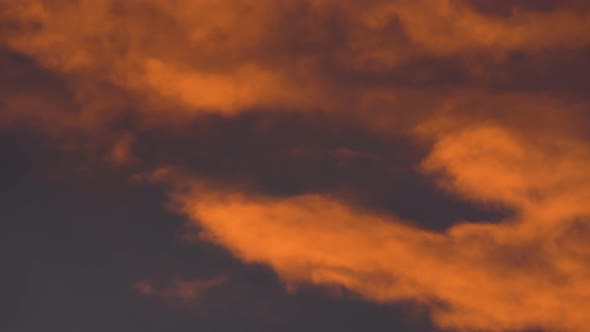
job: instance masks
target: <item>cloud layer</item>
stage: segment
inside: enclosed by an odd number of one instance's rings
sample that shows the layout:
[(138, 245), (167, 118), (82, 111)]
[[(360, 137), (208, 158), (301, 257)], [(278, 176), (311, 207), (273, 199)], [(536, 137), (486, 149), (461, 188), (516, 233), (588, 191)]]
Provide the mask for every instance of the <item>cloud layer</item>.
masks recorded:
[[(515, 4), (513, 8), (504, 8), (506, 15), (485, 11), (499, 6), (485, 6), (486, 1), (439, 1), (435, 6), (426, 1), (347, 1), (314, 0), (277, 2), (273, 1), (134, 1), (124, 2), (102, 0), (98, 1), (45, 1), (3, 2), (2, 20), (5, 27), (2, 40), (5, 47), (34, 58), (40, 65), (64, 76), (81, 101), (93, 105), (89, 121), (105, 121), (114, 108), (108, 103), (117, 99), (109, 89), (122, 89), (143, 101), (132, 110), (145, 117), (186, 119), (204, 112), (212, 112), (228, 115), (250, 111), (257, 108), (375, 113), (375, 108), (402, 108), (394, 102), (411, 98), (413, 112), (428, 112), (433, 110), (419, 110), (416, 99), (427, 93), (435, 106), (436, 93), (451, 93), (450, 88), (463, 97), (474, 87), (489, 89), (507, 87), (517, 90), (556, 88), (551, 78), (536, 79), (549, 64), (570, 71), (569, 66), (581, 61), (590, 42), (590, 10), (580, 1), (563, 2), (548, 9)], [(392, 111), (396, 117), (407, 117), (403, 111)]]
[[(438, 1), (240, 0), (0, 1), (0, 129), (29, 131), (47, 138), (67, 153), (128, 170), (130, 176), (169, 165), (171, 170), (151, 176), (166, 182), (175, 203), (206, 240), (221, 246), (243, 262), (268, 264), (290, 287), (306, 284), (342, 286), (375, 303), (411, 300), (431, 308), (433, 321), (442, 329), (503, 331), (535, 328), (580, 332), (588, 329), (590, 306), (590, 246), (586, 243), (590, 233), (590, 120), (589, 113), (590, 5), (585, 1)], [(189, 298), (217, 282), (213, 281), (178, 281), (160, 289), (147, 281), (136, 286), (140, 293), (167, 298)], [(433, 212), (441, 197), (478, 209), (507, 212), (496, 218), (457, 218), (466, 208), (439, 208), (428, 225), (414, 213), (402, 213), (404, 207)], [(411, 195), (383, 189), (402, 185), (417, 190)]]

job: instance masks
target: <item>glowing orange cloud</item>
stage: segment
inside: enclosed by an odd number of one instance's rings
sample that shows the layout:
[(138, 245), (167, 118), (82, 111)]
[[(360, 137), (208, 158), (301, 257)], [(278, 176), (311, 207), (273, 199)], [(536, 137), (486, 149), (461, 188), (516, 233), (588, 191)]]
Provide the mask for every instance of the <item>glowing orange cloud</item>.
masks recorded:
[(313, 91), (307, 91), (306, 95), (290, 82), (286, 82), (278, 73), (254, 66), (244, 66), (229, 74), (189, 72), (185, 73), (158, 60), (149, 60), (146, 65), (146, 70), (143, 78), (134, 83), (146, 89), (158, 91), (163, 97), (178, 101), (182, 104), (188, 106), (196, 112), (213, 111), (228, 115), (234, 114), (250, 107), (279, 106), (288, 107), (290, 101), (297, 101), (303, 105), (306, 96), (310, 99), (313, 95)]
[[(535, 54), (549, 48), (564, 47), (581, 50), (590, 43), (590, 10), (563, 5), (552, 11), (540, 12), (515, 11), (508, 17), (495, 17), (476, 11), (466, 1), (379, 1), (290, 0), (278, 2), (270, 0), (116, 1), (52, 1), (34, 0), (18, 2), (1, 1), (5, 9), (0, 17), (10, 27), (1, 40), (3, 46), (30, 56), (47, 68), (63, 75), (77, 85), (97, 86), (99, 82), (106, 81), (141, 97), (150, 105), (137, 110), (159, 111), (161, 105), (177, 106), (181, 113), (195, 114), (209, 112), (231, 115), (258, 107), (283, 107), (301, 109), (343, 109), (361, 95), (371, 95), (375, 87), (344, 81), (338, 71), (386, 69), (415, 58), (430, 57), (466, 56), (476, 53), (486, 53), (494, 61), (500, 61), (513, 51)], [(477, 61), (458, 60), (457, 64), (480, 76)], [(324, 70), (325, 61), (335, 64), (335, 76)], [(333, 32), (333, 23), (338, 22), (343, 38)], [(427, 78), (433, 74), (415, 71), (413, 75)]]
[(427, 172), (442, 171), (446, 173), (440, 179), (440, 185), (445, 188), (469, 199), (491, 203), (502, 203), (519, 209), (522, 213), (538, 222), (545, 220), (550, 222), (590, 215), (590, 206), (584, 203), (590, 199), (590, 175), (585, 167), (590, 161), (590, 148), (581, 142), (562, 137), (545, 137), (529, 138), (532, 142), (524, 145), (518, 141), (522, 133), (512, 133), (494, 125), (481, 125), (476, 128), (466, 129), (456, 133), (443, 135), (436, 144), (432, 154), (422, 163), (423, 169)]
[(306, 283), (343, 286), (372, 301), (381, 302), (412, 300), (431, 307), (433, 320), (441, 327), (463, 330), (505, 331), (539, 327), (551, 330), (584, 331), (590, 322), (587, 314), (590, 310), (590, 244), (586, 241), (590, 233), (588, 200), (590, 192), (590, 173), (584, 171), (590, 156), (588, 147), (569, 142), (559, 142), (554, 146), (519, 137), (503, 127), (483, 125), (443, 134), (422, 166), (426, 173), (437, 172), (439, 183), (443, 188), (466, 198), (485, 203), (507, 204), (516, 210), (514, 216), (500, 223), (460, 223), (441, 233), (421, 230), (398, 218), (348, 205), (333, 197), (312, 194), (283, 198), (247, 194), (197, 183), (190, 190), (178, 192), (175, 198), (181, 209), (200, 228), (204, 239), (221, 245), (245, 262), (269, 264), (290, 286)]
[[(70, 95), (58, 99), (51, 91), (19, 91), (2, 96), (0, 125), (28, 125), (58, 139), (69, 136), (71, 132), (82, 133), (103, 144), (107, 160), (120, 162), (125, 152), (132, 159), (134, 139), (120, 138), (134, 136), (135, 127), (122, 132), (110, 129), (122, 120), (134, 119), (137, 126), (148, 125), (166, 129), (210, 113), (229, 117), (255, 110), (301, 112), (329, 111), (336, 118), (352, 119), (354, 123), (387, 133), (408, 128), (449, 104), (448, 98), (471, 99), (477, 102), (468, 109), (483, 108), (498, 97), (487, 88), (505, 73), (493, 65), (504, 68), (512, 54), (528, 54), (541, 64), (551, 65), (551, 57), (545, 58), (545, 52), (566, 49), (583, 51), (590, 43), (590, 8), (564, 3), (548, 11), (514, 11), (507, 17), (488, 15), (475, 9), (468, 1), (426, 1), (246, 0), (120, 1), (106, 0), (88, 1), (0, 0), (0, 21), (5, 28), (0, 36), (0, 47), (26, 57), (64, 82)], [(457, 68), (467, 80), (450, 90), (445, 67)], [(519, 103), (524, 99), (536, 109), (540, 95), (520, 92)], [(563, 103), (564, 97), (551, 93), (550, 99)], [(443, 62), (434, 67), (431, 60)]]
[[(93, 83), (104, 80), (145, 97), (152, 102), (151, 106), (166, 104), (183, 106), (189, 113), (208, 112), (233, 113), (257, 106), (288, 106), (293, 100), (307, 105), (305, 100), (310, 98), (314, 91), (299, 85), (289, 66), (284, 70), (266, 65), (263, 58), (244, 59), (239, 53), (262, 52), (273, 45), (265, 45), (271, 27), (279, 19), (273, 12), (281, 13), (279, 6), (267, 1), (183, 1), (173, 4), (167, 1), (122, 2), (101, 0), (73, 2), (65, 1), (30, 1), (9, 5), (4, 19), (15, 23), (20, 30), (4, 39), (4, 45), (39, 59), (41, 64), (60, 73)], [(157, 111), (159, 107), (150, 107)]]

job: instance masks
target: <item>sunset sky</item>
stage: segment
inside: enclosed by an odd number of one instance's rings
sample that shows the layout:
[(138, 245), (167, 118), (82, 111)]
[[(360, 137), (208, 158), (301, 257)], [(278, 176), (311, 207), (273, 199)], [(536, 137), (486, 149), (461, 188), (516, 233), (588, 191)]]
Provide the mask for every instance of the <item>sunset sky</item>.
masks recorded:
[(192, 331), (309, 332), (401, 331), (407, 332), (590, 332), (590, 0), (0, 0), (0, 177), (1, 263), (0, 332), (187, 332)]

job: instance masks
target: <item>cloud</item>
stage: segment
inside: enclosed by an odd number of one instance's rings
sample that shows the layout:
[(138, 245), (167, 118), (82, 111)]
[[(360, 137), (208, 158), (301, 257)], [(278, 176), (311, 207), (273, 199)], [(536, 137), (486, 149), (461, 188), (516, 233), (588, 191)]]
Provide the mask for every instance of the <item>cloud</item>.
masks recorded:
[(188, 279), (176, 278), (163, 283), (150, 280), (143, 280), (136, 282), (133, 286), (134, 290), (141, 295), (148, 297), (157, 297), (165, 300), (187, 302), (198, 301), (204, 293), (212, 288), (217, 287), (226, 282), (227, 278), (225, 277), (216, 277), (211, 279)]
[(149, 60), (146, 65), (145, 77), (138, 81), (145, 89), (158, 91), (161, 96), (174, 100), (178, 100), (181, 104), (188, 106), (196, 112), (211, 110), (227, 115), (246, 110), (250, 108), (267, 106), (282, 107), (288, 107), (290, 101), (297, 101), (302, 104), (305, 99), (313, 97), (313, 91), (296, 91), (290, 82), (285, 82), (278, 73), (262, 69), (252, 65), (239, 68), (234, 72), (221, 74), (215, 73), (204, 73), (192, 72), (184, 73), (180, 70), (156, 60)]
[(588, 146), (570, 142), (546, 142), (514, 135), (507, 128), (482, 125), (442, 135), (422, 165), (424, 173), (438, 173), (437, 181), (442, 188), (462, 197), (485, 204), (494, 203), (511, 205), (515, 214), (499, 223), (476, 221), (459, 223), (441, 233), (422, 230), (397, 217), (367, 210), (324, 194), (308, 194), (279, 198), (197, 181), (176, 192), (174, 199), (178, 206), (202, 232), (202, 238), (224, 247), (244, 262), (268, 264), (290, 286), (305, 283), (342, 286), (378, 303), (412, 300), (431, 308), (433, 321), (442, 328), (498, 331), (540, 328), (551, 330), (584, 331), (588, 323), (590, 275), (586, 262), (590, 259), (590, 247), (585, 240), (590, 234), (590, 211), (585, 203), (590, 197), (590, 176), (584, 170), (590, 156)]
[[(507, 17), (489, 15), (462, 1), (440, 1), (433, 5), (427, 1), (348, 1), (316, 0), (275, 2), (266, 0), (174, 1), (51, 1), (32, 0), (17, 3), (5, 1), (2, 21), (7, 28), (2, 37), (2, 46), (33, 58), (41, 65), (65, 77), (77, 90), (81, 86), (96, 99), (110, 99), (110, 93), (98, 87), (106, 82), (133, 95), (143, 104), (135, 110), (142, 117), (174, 118), (187, 119), (205, 113), (235, 114), (259, 108), (301, 110), (363, 110), (367, 100), (373, 105), (374, 96), (396, 96), (412, 85), (432, 83), (443, 86), (460, 78), (468, 85), (505, 81), (496, 74), (510, 64), (512, 52), (528, 55), (545, 64), (552, 61), (545, 53), (558, 49), (566, 57), (590, 45), (590, 9), (566, 2), (547, 11), (515, 10)], [(538, 72), (533, 67), (526, 74)]]
[(552, 221), (590, 215), (590, 210), (584, 202), (590, 197), (590, 177), (583, 166), (590, 161), (590, 149), (586, 143), (565, 138), (543, 137), (532, 139), (533, 143), (523, 144), (521, 135), (493, 125), (483, 125), (479, 127), (465, 129), (457, 133), (444, 134), (436, 144), (431, 155), (423, 162), (422, 167), (427, 172), (445, 172), (438, 183), (446, 189), (472, 200), (506, 204), (517, 208), (537, 221), (545, 220)]
[[(588, 109), (586, 72), (590, 8), (574, 1), (547, 6), (533, 6), (520, 3), (501, 6), (506, 15), (491, 14), (483, 2), (441, 1), (434, 5), (427, 1), (343, 1), (323, 0), (285, 1), (254, 0), (136, 1), (55, 1), (30, 0), (20, 2), (2, 1), (0, 47), (14, 59), (3, 60), (11, 81), (41, 80), (36, 85), (3, 83), (0, 125), (32, 128), (69, 144), (85, 140), (112, 162), (114, 150), (132, 155), (142, 131), (157, 128), (167, 135), (210, 114), (230, 118), (246, 113), (299, 113), (306, 117), (327, 112), (334, 123), (344, 121), (383, 134), (405, 131), (455, 102), (478, 113), (492, 104), (513, 113), (526, 115), (549, 102), (563, 113), (571, 113), (570, 107)], [(512, 110), (515, 104), (527, 104), (526, 110)], [(507, 90), (514, 102), (504, 103)]]
[[(459, 329), (505, 330), (531, 328), (582, 331), (588, 326), (590, 270), (586, 267), (590, 252), (587, 243), (590, 193), (588, 133), (588, 51), (590, 44), (590, 7), (579, 1), (494, 3), (491, 8), (485, 1), (372, 1), (306, 0), (82, 1), (0, 0), (0, 98), (0, 127), (32, 129), (67, 146), (76, 145), (112, 165), (163, 164), (171, 160), (202, 173), (203, 179), (224, 174), (223, 185), (194, 181), (186, 174), (178, 176), (173, 191), (178, 208), (203, 230), (203, 238), (223, 246), (244, 262), (269, 264), (290, 286), (305, 283), (343, 286), (377, 303), (412, 299), (429, 307), (438, 326)], [(351, 131), (368, 132), (386, 142), (403, 135), (415, 150), (431, 149), (416, 169), (445, 193), (474, 205), (506, 208), (513, 214), (501, 220), (460, 220), (441, 233), (420, 229), (413, 220), (366, 209), (323, 188), (333, 169), (302, 165), (310, 160), (340, 160), (341, 165), (363, 164), (365, 173), (373, 172), (388, 159), (382, 148), (373, 154), (374, 139), (349, 147)], [(177, 280), (163, 286), (147, 280), (135, 285), (139, 293), (165, 298), (190, 299), (216, 284), (212, 281)], [(274, 170), (273, 184), (293, 174), (300, 192), (296, 195), (280, 197), (235, 187), (235, 182), (252, 183)], [(156, 178), (176, 177), (174, 168), (170, 174), (156, 174)], [(158, 142), (177, 143), (155, 149)], [(301, 125), (283, 126), (295, 118)], [(216, 126), (212, 118), (227, 126)]]
[[(262, 59), (242, 58), (239, 54), (260, 47), (267, 37), (265, 32), (277, 17), (272, 14), (274, 5), (267, 1), (259, 2), (247, 1), (232, 2), (196, 1), (171, 4), (165, 1), (131, 2), (96, 1), (67, 2), (30, 1), (9, 6), (5, 20), (17, 27), (3, 39), (6, 46), (35, 58), (43, 65), (74, 80), (93, 83), (105, 81), (151, 100), (150, 106), (162, 104), (178, 105), (189, 112), (212, 112), (231, 113), (283, 100), (287, 101), (297, 95), (293, 79), (285, 77), (278, 68), (266, 68)], [(152, 111), (158, 111), (158, 107), (150, 107)], [(305, 96), (298, 95), (300, 102)]]

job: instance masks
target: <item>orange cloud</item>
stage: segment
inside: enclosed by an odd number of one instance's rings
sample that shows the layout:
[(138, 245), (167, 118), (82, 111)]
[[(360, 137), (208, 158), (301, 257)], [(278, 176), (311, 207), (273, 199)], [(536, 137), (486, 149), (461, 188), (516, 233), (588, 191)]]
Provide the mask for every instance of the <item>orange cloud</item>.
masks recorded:
[[(184, 212), (201, 228), (206, 238), (225, 247), (242, 260), (269, 264), (286, 282), (344, 286), (375, 302), (409, 299), (433, 306), (433, 318), (442, 328), (502, 330), (535, 327), (583, 331), (589, 323), (590, 283), (588, 234), (590, 185), (588, 145), (578, 139), (589, 127), (576, 121), (588, 110), (587, 102), (554, 91), (499, 93), (492, 88), (498, 79), (502, 82), (520, 79), (501, 66), (513, 54), (531, 55), (547, 68), (543, 55), (586, 49), (590, 43), (590, 12), (587, 8), (562, 6), (550, 11), (513, 10), (508, 16), (487, 15), (463, 1), (346, 1), (326, 0), (291, 1), (253, 0), (137, 1), (0, 1), (1, 46), (22, 55), (59, 77), (67, 93), (60, 97), (49, 89), (2, 91), (0, 125), (26, 124), (55, 138), (74, 132), (94, 144), (106, 144), (106, 159), (115, 165), (136, 161), (133, 150), (139, 128), (112, 129), (132, 119), (141, 125), (165, 127), (164, 118), (181, 123), (210, 112), (229, 117), (261, 108), (277, 111), (328, 110), (337, 117), (349, 117), (353, 124), (388, 133), (399, 130), (410, 131), (421, 122), (420, 135), (436, 142), (420, 169), (446, 191), (479, 204), (499, 204), (514, 209), (514, 216), (498, 224), (461, 222), (442, 234), (411, 227), (412, 222), (350, 206), (330, 196), (314, 195), (280, 198), (245, 194), (235, 190), (196, 186), (194, 191), (177, 196)], [(161, 289), (144, 281), (136, 286), (139, 293), (190, 299), (212, 283), (179, 281)], [(427, 66), (432, 58), (444, 62), (438, 66), (457, 70), (466, 80), (447, 88), (452, 79)], [(375, 158), (357, 151), (336, 150), (332, 153), (339, 158)], [(552, 130), (535, 138), (540, 128)], [(506, 70), (500, 76), (494, 65)]]
[(105, 1), (64, 2), (31, 1), (10, 5), (5, 20), (14, 22), (20, 29), (3, 40), (6, 46), (32, 56), (50, 69), (88, 81), (106, 80), (133, 93), (155, 99), (154, 103), (161, 104), (165, 101), (182, 105), (190, 111), (230, 113), (270, 103), (287, 104), (294, 98), (304, 103), (313, 91), (305, 88), (308, 96), (302, 96), (293, 76), (288, 77), (277, 68), (268, 68), (256, 57), (250, 60), (238, 54), (247, 51), (265, 52), (268, 29), (276, 23), (277, 17), (273, 12), (276, 5), (268, 1), (183, 1), (173, 4), (166, 1), (128, 2)]
[[(509, 52), (518, 51), (535, 54), (549, 48), (582, 49), (590, 43), (590, 12), (587, 8), (563, 6), (547, 12), (515, 11), (508, 18), (484, 15), (465, 2), (446, 0), (433, 4), (429, 1), (343, 1), (323, 0), (291, 1), (248, 0), (140, 1), (53, 1), (31, 0), (22, 2), (3, 1), (5, 10), (0, 18), (10, 27), (2, 37), (2, 45), (32, 57), (44, 66), (63, 75), (77, 86), (82, 82), (92, 87), (104, 80), (139, 97), (149, 104), (136, 110), (160, 111), (162, 105), (180, 106), (173, 116), (211, 112), (229, 115), (247, 111), (257, 107), (338, 110), (349, 107), (362, 108), (361, 100), (374, 93), (376, 87), (341, 78), (351, 71), (372, 72), (376, 69), (388, 69), (416, 58), (459, 56), (480, 53), (499, 61)], [(455, 63), (480, 78), (478, 61), (457, 59)], [(412, 75), (427, 80), (437, 75), (423, 68), (414, 70)], [(396, 95), (398, 87), (388, 87), (386, 93)], [(101, 95), (108, 92), (93, 91)]]
[(293, 286), (302, 283), (343, 286), (372, 301), (381, 302), (412, 300), (432, 308), (433, 321), (441, 327), (462, 330), (502, 331), (535, 328), (583, 332), (590, 322), (587, 314), (590, 310), (590, 271), (587, 262), (590, 257), (590, 247), (586, 240), (590, 234), (590, 211), (586, 203), (590, 197), (590, 174), (584, 171), (590, 156), (588, 146), (572, 142), (550, 142), (520, 137), (504, 127), (483, 125), (441, 135), (422, 165), (426, 173), (436, 172), (441, 187), (463, 197), (480, 202), (507, 204), (516, 210), (513, 216), (497, 224), (486, 222), (462, 222), (441, 233), (421, 230), (396, 217), (348, 205), (333, 197), (313, 194), (282, 198), (268, 197), (196, 183), (187, 191), (180, 191), (174, 197), (180, 208), (202, 231), (203, 238), (220, 245), (245, 262), (266, 264), (272, 267), (284, 281)]
[(445, 173), (441, 178), (440, 185), (465, 197), (478, 201), (503, 203), (518, 208), (538, 221), (545, 220), (551, 221), (590, 215), (590, 207), (583, 203), (590, 198), (590, 176), (584, 166), (590, 162), (590, 150), (587, 145), (577, 141), (561, 137), (539, 137), (534, 139), (528, 138), (532, 143), (522, 144), (523, 136), (493, 125), (482, 125), (478, 127), (465, 129), (457, 133), (443, 134), (435, 146), (433, 152), (422, 164), (423, 169), (430, 173), (440, 171)]
[[(352, 123), (385, 133), (411, 132), (417, 123), (421, 137), (435, 142), (419, 169), (445, 191), (480, 204), (499, 204), (513, 209), (515, 215), (499, 224), (462, 222), (442, 233), (419, 230), (410, 221), (348, 205), (334, 197), (313, 194), (284, 198), (245, 194), (239, 190), (199, 185), (175, 196), (182, 209), (202, 230), (205, 238), (223, 246), (244, 261), (268, 264), (289, 284), (308, 283), (345, 286), (372, 301), (383, 302), (411, 299), (432, 307), (433, 318), (439, 326), (460, 329), (508, 330), (538, 327), (581, 332), (590, 324), (590, 283), (588, 229), (590, 190), (590, 149), (580, 138), (587, 129), (587, 100), (556, 89), (549, 83), (536, 94), (536, 83), (512, 73), (511, 55), (531, 56), (534, 63), (525, 73), (548, 72), (554, 57), (567, 62), (583, 57), (590, 42), (590, 8), (564, 5), (548, 11), (512, 10), (508, 16), (487, 15), (464, 1), (363, 1), (319, 0), (297, 1), (252, 0), (136, 1), (0, 0), (0, 46), (27, 58), (34, 65), (55, 75), (66, 91), (63, 96), (43, 88), (27, 90), (27, 83), (12, 91), (2, 85), (0, 124), (12, 126), (27, 125), (53, 137), (63, 138), (73, 132), (104, 149), (107, 161), (123, 165), (135, 160), (133, 149), (143, 125), (163, 128), (162, 134), (207, 112), (229, 117), (254, 110), (328, 112), (335, 118), (350, 118)], [(138, 283), (137, 291), (164, 297), (191, 298), (210, 283), (179, 281), (161, 289), (150, 282)], [(335, 158), (374, 158), (356, 151), (334, 150)], [(494, 86), (519, 81), (525, 87), (506, 85), (518, 91), (500, 92)]]
[[(434, 5), (429, 1), (352, 1), (316, 0), (292, 1), (252, 0), (136, 1), (54, 1), (30, 0), (18, 2), (1, 0), (0, 22), (4, 28), (0, 38), (1, 47), (24, 57), (41, 71), (49, 71), (55, 79), (43, 87), (32, 88), (27, 84), (2, 93), (0, 125), (32, 127), (51, 137), (72, 142), (87, 140), (109, 161), (124, 165), (125, 155), (132, 156), (139, 132), (147, 126), (171, 131), (208, 113), (230, 117), (252, 111), (293, 112), (328, 112), (333, 119), (342, 120), (386, 134), (406, 131), (435, 113), (457, 104), (479, 114), (492, 107), (495, 119), (500, 112), (529, 115), (549, 102), (562, 113), (571, 113), (570, 107), (587, 109), (587, 101), (565, 96), (553, 90), (510, 92), (515, 97), (505, 98), (493, 89), (495, 84), (522, 80), (525, 87), (533, 84), (523, 75), (511, 74), (510, 54), (529, 54), (534, 65), (530, 73), (544, 72), (550, 66), (556, 49), (569, 62), (590, 44), (589, 9), (564, 3), (548, 11), (515, 10), (507, 17), (487, 15), (464, 1), (439, 1)], [(6, 66), (7, 76), (18, 76), (13, 66)], [(57, 84), (63, 85), (63, 94), (52, 90)]]
[(213, 111), (227, 115), (231, 115), (249, 108), (269, 106), (281, 107), (289, 107), (290, 101), (297, 101), (304, 104), (304, 99), (313, 97), (313, 91), (299, 92), (292, 83), (284, 80), (278, 73), (253, 66), (244, 66), (231, 73), (202, 73), (189, 71), (185, 73), (158, 60), (149, 60), (146, 65), (146, 69), (143, 79), (138, 79), (138, 85), (143, 85), (144, 89), (157, 91), (163, 97), (178, 101), (196, 112)]

